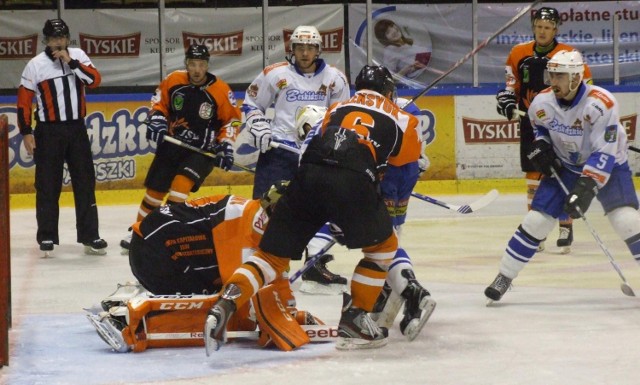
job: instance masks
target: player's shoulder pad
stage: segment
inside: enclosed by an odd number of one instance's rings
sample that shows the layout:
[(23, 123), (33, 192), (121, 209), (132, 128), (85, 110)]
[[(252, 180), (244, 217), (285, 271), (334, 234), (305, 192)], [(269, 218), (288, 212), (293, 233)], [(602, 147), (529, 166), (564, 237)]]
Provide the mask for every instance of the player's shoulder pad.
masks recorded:
[(593, 87), (587, 91), (587, 99), (584, 111), (584, 118), (591, 123), (596, 121), (614, 107), (615, 101), (609, 92), (599, 87)]
[(263, 73), (265, 76), (272, 72), (277, 70), (279, 68), (285, 67), (285, 68), (290, 64), (287, 62), (279, 62), (277, 63), (276, 63), (269, 65), (263, 69)]

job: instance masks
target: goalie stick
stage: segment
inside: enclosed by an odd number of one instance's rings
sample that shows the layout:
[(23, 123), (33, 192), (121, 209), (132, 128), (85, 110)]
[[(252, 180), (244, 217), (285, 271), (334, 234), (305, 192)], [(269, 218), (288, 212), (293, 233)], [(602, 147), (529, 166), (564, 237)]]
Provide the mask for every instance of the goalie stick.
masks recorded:
[[(167, 135), (163, 136), (163, 140), (176, 145), (190, 150), (211, 158), (216, 158), (215, 154), (208, 152), (197, 147), (190, 145), (175, 138)], [(238, 164), (234, 162), (233, 167), (236, 167), (244, 171), (250, 172), (254, 173), (254, 170)]]
[[(609, 261), (622, 280), (621, 286), (620, 286), (623, 293), (628, 296), (635, 296), (634, 291), (628, 283), (620, 268), (607, 248), (595, 230), (590, 224), (582, 211), (580, 207), (576, 206), (576, 210), (580, 215), (588, 229), (605, 255), (608, 257)], [(567, 196), (570, 194), (569, 190), (559, 176), (554, 168), (551, 168), (552, 175), (557, 181), (560, 186)]]
[(450, 68), (425, 87), (422, 91), (411, 99), (408, 104), (412, 103), (417, 99), (426, 93), (443, 79), (462, 65), (469, 59), (477, 54), (481, 50), (487, 46), (490, 42), (516, 22), (521, 17), (526, 14), (543, 0), (539, 0), (532, 3), (524, 8), (504, 25), (499, 29), (460, 59)]
[(412, 196), (422, 200), (456, 212), (464, 214), (468, 214), (479, 210), (487, 206), (491, 203), (497, 198), (499, 194), (496, 189), (493, 189), (477, 200), (469, 204), (465, 204), (461, 206), (454, 205), (430, 197), (425, 195), (414, 192), (411, 193)]

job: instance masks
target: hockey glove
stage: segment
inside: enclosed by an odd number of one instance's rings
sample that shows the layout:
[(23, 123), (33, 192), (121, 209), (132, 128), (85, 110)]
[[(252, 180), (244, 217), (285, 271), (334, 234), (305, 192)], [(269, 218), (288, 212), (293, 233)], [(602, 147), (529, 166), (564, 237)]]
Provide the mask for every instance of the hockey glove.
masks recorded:
[(558, 173), (562, 167), (562, 163), (553, 150), (552, 145), (543, 140), (537, 140), (533, 145), (533, 149), (527, 156), (531, 161), (538, 171), (549, 177), (552, 176), (552, 167)]
[(571, 193), (567, 196), (564, 207), (564, 211), (572, 218), (580, 218), (581, 216), (580, 211), (583, 215), (587, 211), (593, 199), (596, 195), (598, 191), (596, 182), (590, 177), (581, 176), (576, 183)]
[(228, 171), (233, 167), (234, 163), (234, 153), (233, 146), (227, 140), (222, 142), (218, 143), (215, 149), (216, 156), (215, 161), (216, 166), (226, 171)]
[(159, 144), (162, 142), (164, 136), (167, 132), (167, 120), (165, 116), (160, 113), (157, 113), (152, 115), (147, 119), (146, 123), (147, 125), (146, 138)]
[(508, 120), (512, 120), (517, 103), (516, 100), (516, 96), (514, 92), (505, 89), (498, 92), (496, 96), (497, 102), (497, 112), (501, 115), (505, 116)]
[(253, 147), (258, 148), (262, 154), (269, 150), (270, 146), (271, 138), (271, 128), (269, 120), (263, 117), (255, 117), (247, 122), (253, 143), (252, 142)]
[(426, 171), (430, 166), (430, 161), (428, 157), (424, 154), (421, 154), (420, 158), (418, 160), (419, 173), (419, 177), (421, 177)]

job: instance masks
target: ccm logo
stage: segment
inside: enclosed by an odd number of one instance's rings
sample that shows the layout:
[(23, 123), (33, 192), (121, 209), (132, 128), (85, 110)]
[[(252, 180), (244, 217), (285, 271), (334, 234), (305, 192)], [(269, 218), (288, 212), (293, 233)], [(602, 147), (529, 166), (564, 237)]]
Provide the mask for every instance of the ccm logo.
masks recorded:
[(167, 303), (161, 303), (159, 307), (160, 310), (185, 310), (198, 309), (202, 309), (204, 305), (204, 302), (169, 302)]

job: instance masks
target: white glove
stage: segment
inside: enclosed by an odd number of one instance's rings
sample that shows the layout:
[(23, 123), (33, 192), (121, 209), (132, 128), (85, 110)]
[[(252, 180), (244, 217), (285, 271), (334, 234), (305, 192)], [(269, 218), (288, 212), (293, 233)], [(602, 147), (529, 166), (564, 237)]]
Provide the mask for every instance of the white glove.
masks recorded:
[(247, 125), (252, 138), (252, 145), (256, 148), (260, 150), (260, 152), (264, 153), (270, 149), (271, 135), (271, 128), (269, 120), (263, 116), (258, 116), (251, 118), (247, 121)]
[(423, 153), (418, 160), (419, 174), (419, 176), (422, 176), (426, 170), (430, 167), (430, 161), (428, 157)]

